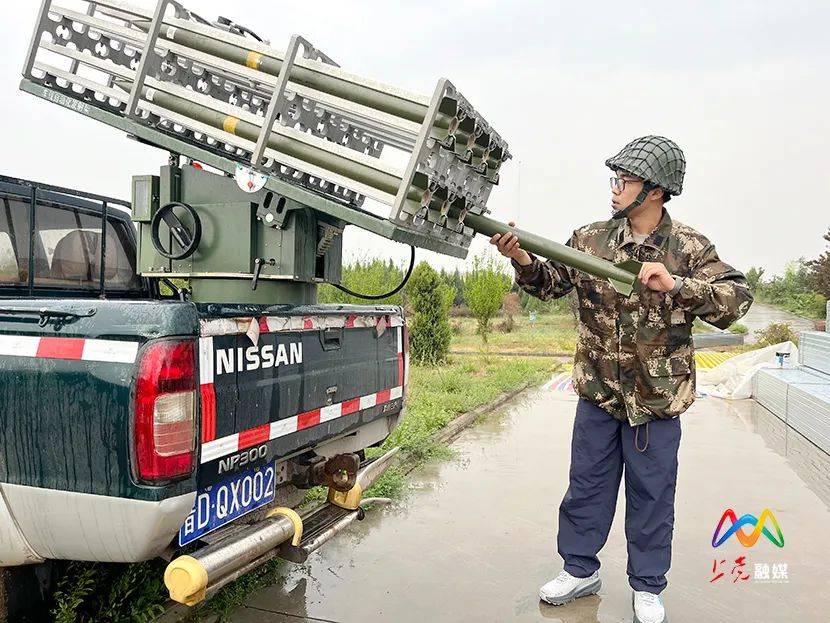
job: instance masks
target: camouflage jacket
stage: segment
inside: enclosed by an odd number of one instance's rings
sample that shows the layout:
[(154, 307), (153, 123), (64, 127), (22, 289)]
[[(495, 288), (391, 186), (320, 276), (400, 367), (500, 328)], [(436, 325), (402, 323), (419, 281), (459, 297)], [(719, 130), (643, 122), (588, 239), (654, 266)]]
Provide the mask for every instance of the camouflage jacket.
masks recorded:
[(753, 300), (743, 274), (721, 261), (709, 240), (688, 226), (672, 220), (665, 209), (661, 221), (641, 245), (636, 243), (628, 219), (602, 221), (584, 226), (573, 233), (567, 245), (617, 263), (629, 259), (664, 263), (670, 274), (684, 278), (682, 286), (675, 295), (649, 290), (638, 281), (630, 298), (618, 294), (606, 280), (599, 279), (552, 261), (542, 261), (531, 254), (533, 263), (523, 268), (513, 260), (517, 284), (530, 294), (544, 300), (564, 296), (575, 288), (579, 307), (579, 325), (572, 384), (579, 395), (634, 426), (651, 420), (677, 417), (691, 405), (695, 396), (695, 363), (691, 332), (695, 315), (718, 328), (726, 328), (747, 312)]

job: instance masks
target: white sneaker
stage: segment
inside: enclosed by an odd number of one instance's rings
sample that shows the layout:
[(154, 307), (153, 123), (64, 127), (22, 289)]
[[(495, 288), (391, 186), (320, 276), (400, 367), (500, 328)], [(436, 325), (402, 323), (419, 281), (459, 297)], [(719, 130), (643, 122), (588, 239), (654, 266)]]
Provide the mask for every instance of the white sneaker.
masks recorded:
[(540, 599), (552, 605), (562, 605), (580, 597), (596, 594), (602, 586), (598, 571), (585, 578), (576, 578), (563, 569), (557, 577), (544, 585), (540, 589)]
[(665, 611), (662, 599), (659, 595), (645, 591), (634, 591), (632, 597), (632, 603), (634, 611), (634, 623), (667, 623), (668, 619), (666, 618)]

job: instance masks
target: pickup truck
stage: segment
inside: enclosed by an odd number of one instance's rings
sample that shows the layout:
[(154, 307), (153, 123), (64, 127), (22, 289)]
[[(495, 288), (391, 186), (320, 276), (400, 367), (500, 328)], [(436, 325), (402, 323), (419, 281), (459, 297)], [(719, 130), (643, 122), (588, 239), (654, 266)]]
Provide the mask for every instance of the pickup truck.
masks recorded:
[(295, 506), (301, 501), (321, 461), (349, 452), (365, 460), (365, 448), (382, 443), (402, 418), (407, 368), (407, 337), (402, 308), (395, 306), (199, 304), (188, 301), (184, 286), (143, 278), (136, 273), (136, 233), (125, 201), (2, 176), (0, 180), (0, 568), (57, 559), (128, 562), (148, 559), (197, 541), (208, 542), (229, 525), (252, 521), (272, 506)]

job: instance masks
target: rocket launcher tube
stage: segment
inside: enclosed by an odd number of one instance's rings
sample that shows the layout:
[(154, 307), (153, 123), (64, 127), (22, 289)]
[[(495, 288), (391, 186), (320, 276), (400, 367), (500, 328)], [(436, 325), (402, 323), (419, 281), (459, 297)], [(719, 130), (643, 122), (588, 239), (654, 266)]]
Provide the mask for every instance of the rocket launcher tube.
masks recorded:
[[(339, 155), (330, 150), (329, 144), (318, 147), (292, 138), (274, 131), (270, 135), (267, 146), (277, 151), (351, 179), (393, 196), (397, 193), (402, 180), (397, 176), (361, 163), (351, 158)], [(142, 92), (142, 98), (147, 99), (149, 96), (154, 104), (188, 118), (235, 135), (255, 143), (262, 127), (254, 124), (158, 89), (151, 89), (145, 85)], [(126, 90), (130, 88), (129, 81), (117, 80), (116, 84)], [(411, 198), (419, 200), (421, 195), (413, 190)], [(312, 141), (314, 136), (306, 139)]]
[[(314, 67), (315, 63), (298, 59), (291, 70), (290, 78), (292, 82), (361, 104), (420, 124), (424, 121), (429, 106), (412, 98), (395, 95), (380, 88), (374, 89), (367, 81), (356, 76), (350, 76), (338, 68)], [(244, 46), (217, 39), (214, 32), (211, 37), (198, 32), (201, 26), (184, 20), (168, 18), (159, 33), (160, 37), (237, 64), (275, 76), (279, 75), (284, 59), (251, 49), (248, 41)], [(134, 25), (144, 31), (149, 30), (150, 21), (135, 20)], [(177, 25), (169, 27), (168, 22)]]
[(490, 237), (495, 234), (514, 233), (518, 238), (522, 248), (533, 253), (602, 279), (607, 279), (617, 292), (627, 296), (631, 294), (642, 264), (635, 260), (627, 260), (617, 264), (537, 235), (505, 224), (485, 216), (468, 213), (464, 220), (464, 225), (470, 227), (478, 233)]

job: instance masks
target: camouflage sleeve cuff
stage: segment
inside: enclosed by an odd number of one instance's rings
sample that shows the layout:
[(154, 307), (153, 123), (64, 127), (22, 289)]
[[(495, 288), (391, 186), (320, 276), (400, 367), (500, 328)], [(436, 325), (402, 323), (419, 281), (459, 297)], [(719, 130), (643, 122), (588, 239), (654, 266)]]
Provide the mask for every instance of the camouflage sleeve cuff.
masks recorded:
[(515, 270), (517, 283), (522, 284), (532, 283), (539, 277), (541, 261), (533, 255), (529, 253), (532, 261), (530, 265), (523, 266), (514, 259), (511, 259), (511, 263)]
[(684, 281), (683, 277), (680, 277), (676, 275), (673, 275), (674, 279), (675, 279), (675, 283), (671, 290), (669, 290), (669, 295), (673, 296), (678, 293), (682, 286)]
[(690, 308), (695, 308), (705, 303), (711, 296), (710, 289), (710, 284), (702, 280), (691, 278), (684, 278), (679, 287), (674, 295), (676, 299), (680, 299)]

